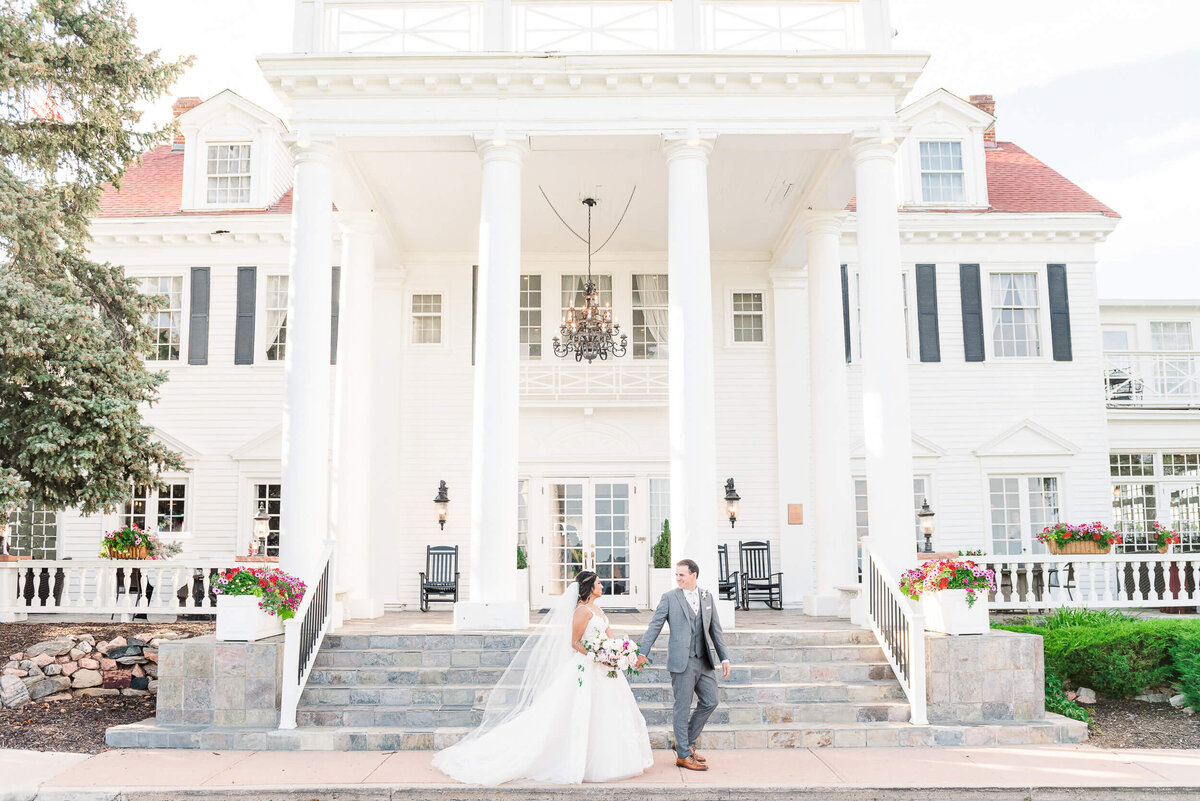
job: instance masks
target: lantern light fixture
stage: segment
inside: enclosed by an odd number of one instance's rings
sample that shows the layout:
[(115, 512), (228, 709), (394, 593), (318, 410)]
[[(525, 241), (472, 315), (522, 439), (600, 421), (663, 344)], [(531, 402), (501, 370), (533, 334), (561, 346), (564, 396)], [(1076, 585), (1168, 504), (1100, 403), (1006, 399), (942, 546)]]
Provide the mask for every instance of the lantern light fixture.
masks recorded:
[(258, 505), (256, 513), (253, 518), (254, 523), (253, 528), (253, 537), (250, 544), (248, 552), (248, 556), (256, 556), (260, 541), (262, 544), (265, 552), (269, 530), (269, 526), (271, 517), (267, 509), (266, 501), (260, 501)]
[(733, 478), (728, 478), (725, 484), (725, 494), (724, 498), (730, 522), (732, 529), (735, 525), (740, 501), (740, 497), (735, 488)]
[(446, 482), (443, 479), (440, 483), (437, 495), (434, 500), (437, 511), (438, 521), (440, 527), (443, 531), (447, 517), (448, 507), (450, 500), (448, 496), (448, 490)]
[(929, 505), (927, 499), (923, 499), (922, 505), (920, 509), (916, 514), (920, 527), (920, 529), (925, 541), (923, 551), (925, 553), (933, 553), (932, 540), (935, 513)]

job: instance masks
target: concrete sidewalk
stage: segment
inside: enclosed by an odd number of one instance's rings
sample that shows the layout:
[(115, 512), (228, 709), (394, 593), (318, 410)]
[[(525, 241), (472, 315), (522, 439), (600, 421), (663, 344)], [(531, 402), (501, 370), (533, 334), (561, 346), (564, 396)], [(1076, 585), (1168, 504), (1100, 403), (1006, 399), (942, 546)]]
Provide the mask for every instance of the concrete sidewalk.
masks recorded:
[(1104, 750), (1085, 745), (1053, 746), (749, 750), (708, 752), (712, 770), (701, 774), (675, 768), (671, 752), (655, 751), (656, 765), (642, 777), (609, 784), (555, 787), (513, 783), (497, 789), (458, 785), (431, 767), (431, 752), (225, 752), (174, 750), (114, 750), (91, 756), (0, 751), (0, 799), (7, 801), (62, 801), (180, 799), (313, 800), (505, 799), (509, 801), (552, 798), (607, 799), (854, 799), (858, 801), (913, 799), (1151, 799), (1200, 797), (1200, 750)]

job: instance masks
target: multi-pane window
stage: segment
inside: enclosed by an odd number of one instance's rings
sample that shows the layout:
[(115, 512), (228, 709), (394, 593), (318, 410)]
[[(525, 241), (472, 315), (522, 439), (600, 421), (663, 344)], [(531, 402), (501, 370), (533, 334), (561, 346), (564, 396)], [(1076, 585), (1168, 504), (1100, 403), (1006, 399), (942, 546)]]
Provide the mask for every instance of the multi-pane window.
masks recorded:
[(1183, 541), (1174, 550), (1191, 553), (1200, 550), (1200, 453), (1192, 452), (1146, 452), (1110, 453), (1110, 474), (1112, 478), (1112, 503), (1114, 526), (1121, 534), (1122, 542), (1114, 547), (1120, 553), (1154, 552), (1158, 546), (1151, 536), (1154, 521), (1178, 531)]
[(281, 483), (255, 483), (253, 493), (255, 514), (260, 506), (264, 506), (269, 517), (267, 528), (267, 534), (265, 538), (259, 538), (257, 549), (259, 555), (279, 557), (280, 540)]
[(1179, 350), (1188, 351), (1192, 349), (1192, 342), (1191, 327), (1189, 322), (1150, 322), (1151, 348), (1156, 351), (1162, 351)]
[(542, 288), (540, 275), (522, 275), (520, 293), (520, 345), (522, 358), (541, 359), (542, 323)]
[(1047, 553), (1045, 545), (1037, 541), (1036, 537), (1045, 527), (1061, 519), (1061, 510), (1058, 478), (1051, 476), (989, 476), (990, 527), (993, 553), (997, 555), (1014, 555), (1024, 553)]
[(1148, 534), (1157, 516), (1157, 495), (1155, 483), (1133, 482), (1114, 483), (1112, 501), (1114, 528), (1121, 534), (1122, 542), (1116, 546), (1117, 552), (1148, 552), (1156, 549), (1150, 542)]
[(1162, 457), (1163, 461), (1163, 475), (1168, 476), (1200, 476), (1200, 453), (1164, 453)]
[(993, 352), (996, 357), (1034, 357), (1041, 356), (1037, 275), (1030, 273), (994, 273), (990, 275)]
[[(1197, 371), (1194, 356), (1189, 353), (1180, 353), (1179, 355), (1163, 356), (1155, 356), (1153, 360), (1153, 385), (1155, 394), (1159, 396), (1178, 396), (1193, 397), (1197, 391), (1196, 379)], [(1192, 351), (1192, 338), (1190, 322), (1150, 322), (1151, 346), (1154, 351)]]
[[(561, 305), (564, 312), (570, 308), (579, 309), (585, 307), (585, 292), (587, 280), (586, 275), (562, 275), (561, 280)], [(602, 309), (612, 307), (613, 290), (612, 275), (592, 275), (599, 294), (599, 304)]]
[(123, 526), (136, 526), (144, 530), (150, 529), (166, 533), (184, 531), (186, 516), (187, 487), (185, 482), (166, 482), (161, 488), (139, 487), (134, 489), (129, 500), (122, 505), (120, 521)]
[[(855, 523), (856, 539), (860, 541), (869, 534), (869, 524), (867, 482), (865, 478), (855, 478), (853, 482)], [(921, 528), (920, 521), (915, 514), (920, 511), (924, 502), (931, 497), (931, 479), (927, 476), (915, 476), (913, 480), (913, 491), (914, 529), (918, 550), (924, 546), (924, 538)]]
[(1154, 475), (1154, 453), (1145, 453), (1121, 454), (1115, 453), (1110, 455), (1110, 475), (1114, 477), (1141, 477)]
[(152, 332), (152, 344), (147, 360), (164, 361), (178, 360), (180, 355), (183, 291), (183, 276), (156, 276), (139, 278), (141, 294), (159, 296), (164, 300), (158, 309), (148, 315), (147, 320)]
[(633, 275), (632, 309), (633, 335), (632, 339), (634, 359), (659, 359), (667, 357), (668, 318), (668, 275)]
[(734, 292), (732, 298), (733, 324), (733, 342), (738, 343), (760, 343), (764, 341), (764, 325), (763, 294), (759, 292)]
[(215, 205), (232, 205), (249, 203), (251, 195), (251, 145), (244, 143), (209, 144), (207, 155), (207, 203)]
[(412, 299), (412, 343), (417, 344), (440, 344), (442, 340), (442, 294), (413, 294)]
[(267, 276), (265, 312), (266, 316), (267, 346), (266, 358), (270, 361), (284, 361), (286, 353), (287, 332), (288, 276)]
[(965, 201), (965, 191), (962, 152), (962, 143), (955, 141), (928, 141), (919, 143), (921, 176), (922, 199), (923, 203), (939, 203), (943, 202), (958, 203)]
[(662, 535), (663, 523), (669, 519), (670, 511), (670, 480), (666, 478), (651, 478), (649, 484), (650, 526), (650, 541), (653, 546)]
[(15, 556), (27, 556), (37, 560), (57, 558), (57, 514), (56, 510), (40, 507), (29, 500), (10, 512), (7, 521), (7, 536), (8, 552)]

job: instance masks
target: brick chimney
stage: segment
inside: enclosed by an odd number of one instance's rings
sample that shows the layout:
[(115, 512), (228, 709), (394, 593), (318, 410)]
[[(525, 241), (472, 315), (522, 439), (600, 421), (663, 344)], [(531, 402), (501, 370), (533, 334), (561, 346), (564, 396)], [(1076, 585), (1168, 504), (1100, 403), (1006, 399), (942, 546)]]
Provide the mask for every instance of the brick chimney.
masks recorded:
[[(201, 98), (193, 96), (178, 97), (172, 105), (173, 117), (177, 118), (185, 112), (201, 104)], [(184, 137), (182, 133), (177, 131), (173, 140), (172, 149), (178, 151), (183, 149), (184, 141)]]
[[(989, 94), (982, 94), (978, 95), (970, 95), (969, 102), (989, 114), (995, 115), (995, 102), (993, 96)], [(984, 132), (984, 138), (985, 148), (996, 148), (996, 138), (995, 123)]]

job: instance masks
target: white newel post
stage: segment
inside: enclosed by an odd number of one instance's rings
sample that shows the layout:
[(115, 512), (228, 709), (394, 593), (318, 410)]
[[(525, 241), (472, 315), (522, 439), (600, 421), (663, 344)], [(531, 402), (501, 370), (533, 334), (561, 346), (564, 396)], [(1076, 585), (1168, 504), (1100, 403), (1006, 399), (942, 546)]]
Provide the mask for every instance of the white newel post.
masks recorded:
[[(689, 557), (700, 565), (700, 585), (715, 595), (717, 588), (717, 524), (722, 506), (722, 484), (716, 473), (716, 430), (713, 313), (708, 200), (707, 165), (714, 142), (689, 135), (688, 139), (668, 140), (664, 146), (668, 170), (668, 185), (669, 371), (670, 513), (673, 561)], [(717, 601), (723, 624), (733, 627), (733, 601)]]
[(375, 237), (377, 222), (373, 213), (343, 214), (338, 222), (342, 234), (337, 361), (335, 383), (335, 427), (333, 448), (332, 515), (338, 557), (336, 587), (347, 594), (346, 616), (353, 618), (373, 618), (383, 615), (383, 601), (373, 597), (371, 560), (370, 556), (372, 456), (375, 433), (373, 429), (372, 313), (375, 269)]
[(863, 412), (867, 469), (868, 513), (872, 539), (895, 576), (915, 562), (915, 525), (913, 495), (912, 434), (902, 295), (898, 205), (895, 177), (897, 144), (872, 137), (853, 146), (856, 180), (858, 257), (862, 291), (861, 339), (863, 359)]
[(332, 221), (331, 165), (334, 148), (328, 143), (316, 143), (294, 150), (294, 184), (288, 305), (288, 344), (285, 356), (285, 390), (282, 433), (282, 475), (280, 568), (312, 584), (329, 530), (329, 471), (331, 398), (330, 337)]
[(813, 593), (805, 598), (805, 613), (813, 615), (849, 614), (842, 606), (841, 594), (837, 588), (857, 584), (855, 530), (853, 518), (853, 486), (850, 472), (848, 395), (840, 273), (839, 240), (845, 215), (841, 212), (814, 212), (805, 221), (807, 253), (810, 361), (812, 502), (811, 507), (811, 528), (815, 549), (815, 585)]
[[(817, 502), (811, 492), (808, 460), (810, 427), (807, 411), (809, 399), (806, 363), (808, 337), (807, 280), (798, 268), (781, 268), (771, 269), (773, 337), (775, 356), (777, 455), (780, 496), (778, 517), (780, 534), (779, 569), (784, 573), (783, 600), (784, 608), (799, 608), (812, 592), (811, 577), (812, 550), (810, 546), (812, 509)], [(794, 504), (799, 505), (808, 518), (801, 523), (790, 522), (789, 506)], [(731, 564), (736, 566), (735, 554), (731, 552)]]
[(524, 142), (497, 138), (479, 141), (478, 148), (482, 163), (481, 214), (479, 236), (478, 305), (473, 417), (470, 545), (469, 600), (455, 604), (455, 626), (460, 629), (520, 629), (528, 625), (528, 604), (519, 599), (516, 570), (519, 400), (519, 284), (521, 257), (520, 231), (521, 176), (526, 147)]

